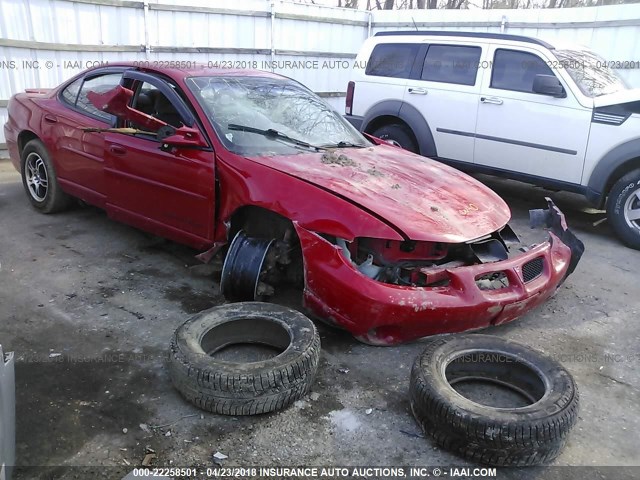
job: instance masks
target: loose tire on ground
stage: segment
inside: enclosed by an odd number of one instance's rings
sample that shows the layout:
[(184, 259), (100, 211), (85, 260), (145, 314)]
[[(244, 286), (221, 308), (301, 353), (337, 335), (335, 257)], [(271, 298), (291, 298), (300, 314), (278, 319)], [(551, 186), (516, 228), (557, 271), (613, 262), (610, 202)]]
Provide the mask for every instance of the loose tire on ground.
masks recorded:
[[(28, 142), (23, 149), (21, 155), (21, 173), (24, 188), (30, 201), (35, 208), (46, 214), (59, 212), (68, 208), (72, 202), (72, 198), (62, 190), (58, 182), (53, 163), (47, 150), (40, 140), (35, 139)], [(37, 178), (38, 188), (33, 188), (34, 175)], [(46, 182), (46, 185), (41, 182)]]
[[(256, 302), (245, 302), (225, 305), (201, 312), (190, 319), (177, 329), (171, 341), (169, 366), (170, 376), (175, 387), (187, 400), (202, 409), (215, 413), (230, 415), (254, 415), (283, 409), (308, 393), (314, 380), (318, 365), (320, 350), (320, 339), (313, 322), (301, 313), (278, 305)], [(212, 358), (210, 354), (227, 346), (241, 343), (255, 343), (268, 345), (284, 350), (279, 355), (264, 361), (245, 363), (233, 363)]]
[(418, 148), (410, 131), (404, 125), (396, 124), (389, 125), (386, 125), (374, 131), (372, 135), (383, 140), (388, 141), (414, 153), (418, 153)]
[[(558, 455), (566, 442), (567, 436), (577, 419), (579, 404), (578, 390), (571, 374), (558, 363), (534, 350), (514, 342), (491, 336), (473, 334), (435, 338), (417, 359), (411, 372), (410, 389), (410, 403), (413, 414), (425, 433), (443, 448), (470, 460), (494, 466), (523, 466), (547, 463)], [(510, 387), (528, 398), (531, 404), (517, 408), (497, 408), (479, 404), (459, 394), (451, 385), (463, 380), (479, 379)]]
[(615, 183), (609, 193), (607, 203), (607, 217), (612, 228), (622, 241), (628, 246), (635, 249), (640, 249), (640, 206), (640, 168), (626, 174)]

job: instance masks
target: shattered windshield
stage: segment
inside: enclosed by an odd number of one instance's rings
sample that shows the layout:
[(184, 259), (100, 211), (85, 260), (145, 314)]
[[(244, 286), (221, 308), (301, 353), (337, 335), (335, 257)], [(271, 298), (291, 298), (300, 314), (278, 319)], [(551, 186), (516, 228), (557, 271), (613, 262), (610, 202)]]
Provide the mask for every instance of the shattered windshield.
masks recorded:
[(628, 88), (624, 80), (617, 74), (615, 70), (611, 69), (608, 62), (595, 53), (587, 50), (578, 50), (562, 49), (552, 51), (563, 67), (577, 84), (583, 94), (589, 97), (594, 97), (614, 93)]
[(194, 77), (187, 79), (187, 84), (203, 108), (221, 140), (230, 151), (244, 155), (259, 155), (263, 156), (315, 151), (328, 146), (364, 146), (370, 144), (361, 134), (319, 97), (296, 82), (286, 79), (245, 76), (220, 76), (216, 77)]

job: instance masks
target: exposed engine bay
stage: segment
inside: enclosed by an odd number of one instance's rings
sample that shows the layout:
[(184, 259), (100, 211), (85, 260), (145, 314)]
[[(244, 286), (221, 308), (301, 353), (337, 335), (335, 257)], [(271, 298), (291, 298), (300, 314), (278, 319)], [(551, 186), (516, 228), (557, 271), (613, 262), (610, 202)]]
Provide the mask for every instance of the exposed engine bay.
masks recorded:
[[(341, 248), (343, 254), (354, 266), (359, 271), (368, 277), (381, 282), (390, 284), (417, 287), (437, 287), (450, 285), (447, 269), (506, 260), (511, 255), (527, 251), (527, 247), (522, 246), (517, 236), (508, 225), (490, 235), (461, 244), (449, 244), (437, 242), (397, 241), (360, 237), (351, 242), (338, 238), (324, 237)], [(480, 289), (494, 289), (508, 286), (508, 280), (502, 271), (476, 278)]]

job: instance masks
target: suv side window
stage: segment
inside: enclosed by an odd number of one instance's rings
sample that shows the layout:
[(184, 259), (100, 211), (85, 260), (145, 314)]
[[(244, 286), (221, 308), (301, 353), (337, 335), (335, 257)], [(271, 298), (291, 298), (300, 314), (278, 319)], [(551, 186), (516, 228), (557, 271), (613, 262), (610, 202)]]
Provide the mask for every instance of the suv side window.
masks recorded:
[(374, 47), (366, 67), (365, 74), (375, 76), (402, 78), (409, 78), (414, 61), (419, 48), (419, 44), (379, 44)]
[(430, 45), (426, 55), (421, 75), (422, 80), (437, 82), (467, 85), (471, 86), (475, 85), (481, 53), (481, 48), (476, 46), (438, 45)]
[(85, 80), (82, 85), (75, 104), (76, 108), (92, 116), (97, 117), (109, 123), (116, 119), (110, 114), (97, 109), (87, 98), (87, 94), (91, 91), (99, 93), (103, 93), (116, 87), (120, 82), (122, 78), (122, 73), (111, 73)]
[(533, 93), (533, 82), (535, 75), (539, 74), (550, 75), (555, 75), (545, 61), (538, 56), (528, 52), (504, 49), (499, 49), (495, 51), (490, 86), (492, 88), (529, 93)]

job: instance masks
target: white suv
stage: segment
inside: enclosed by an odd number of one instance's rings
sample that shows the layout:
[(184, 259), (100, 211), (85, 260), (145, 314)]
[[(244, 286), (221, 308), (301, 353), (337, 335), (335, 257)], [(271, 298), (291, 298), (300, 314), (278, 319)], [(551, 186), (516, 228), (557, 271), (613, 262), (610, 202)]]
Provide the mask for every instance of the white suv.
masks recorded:
[(365, 42), (357, 58), (352, 80), (347, 89), (346, 118), (362, 131), (464, 170), (493, 174), (557, 189), (581, 193), (597, 207), (606, 207), (610, 224), (626, 245), (640, 250), (640, 90), (631, 90), (602, 57), (584, 48), (554, 46), (534, 38), (492, 33), (403, 31), (378, 33)]

